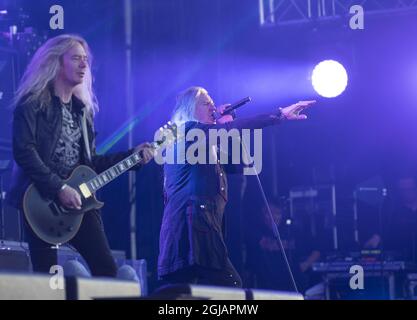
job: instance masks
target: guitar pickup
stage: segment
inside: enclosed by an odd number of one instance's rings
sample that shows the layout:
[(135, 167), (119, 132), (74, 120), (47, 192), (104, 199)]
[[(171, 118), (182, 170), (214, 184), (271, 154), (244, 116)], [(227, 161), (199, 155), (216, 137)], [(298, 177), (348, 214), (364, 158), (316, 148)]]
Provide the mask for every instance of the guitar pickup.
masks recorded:
[(88, 187), (85, 183), (84, 183), (80, 185), (79, 188), (81, 192), (85, 199), (91, 198), (92, 194)]

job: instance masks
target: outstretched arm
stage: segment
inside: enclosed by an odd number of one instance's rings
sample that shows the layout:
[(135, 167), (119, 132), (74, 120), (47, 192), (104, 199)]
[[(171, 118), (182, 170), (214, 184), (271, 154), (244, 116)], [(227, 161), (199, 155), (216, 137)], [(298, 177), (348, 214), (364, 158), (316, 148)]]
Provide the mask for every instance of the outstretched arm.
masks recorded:
[[(304, 114), (300, 114), (305, 110), (317, 102), (313, 100), (314, 101), (300, 101), (287, 107), (283, 108), (279, 108), (277, 112), (270, 114), (259, 115), (251, 118), (245, 119), (238, 119), (234, 120), (232, 116), (227, 114), (220, 118), (215, 126), (217, 128), (221, 128), (230, 129), (234, 128), (239, 129), (254, 129), (261, 128), (276, 124), (283, 120), (304, 120), (308, 117)], [(223, 105), (218, 107), (218, 111), (221, 115), (229, 105)]]

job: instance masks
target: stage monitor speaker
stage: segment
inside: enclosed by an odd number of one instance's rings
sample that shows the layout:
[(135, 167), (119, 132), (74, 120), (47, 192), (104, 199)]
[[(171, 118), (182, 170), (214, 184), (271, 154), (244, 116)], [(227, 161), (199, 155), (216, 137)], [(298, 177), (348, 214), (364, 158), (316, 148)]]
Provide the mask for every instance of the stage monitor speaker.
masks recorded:
[(20, 274), (6, 273), (0, 273), (0, 300), (65, 300), (65, 284), (63, 289), (52, 289), (50, 285), (51, 277), (46, 275)]
[(252, 289), (248, 289), (247, 292), (247, 299), (250, 300), (304, 300), (304, 299), (303, 295), (295, 292), (274, 291), (266, 290)]
[(150, 297), (152, 299), (182, 300), (246, 300), (246, 295), (245, 290), (238, 288), (223, 287), (209, 286), (200, 285), (184, 284), (179, 284), (177, 285), (168, 285), (160, 288), (155, 291)]
[(139, 298), (141, 295), (141, 289), (139, 283), (135, 281), (127, 281), (103, 278), (84, 278), (66, 277), (67, 300), (82, 300), (105, 299), (115, 298), (116, 299), (128, 299)]

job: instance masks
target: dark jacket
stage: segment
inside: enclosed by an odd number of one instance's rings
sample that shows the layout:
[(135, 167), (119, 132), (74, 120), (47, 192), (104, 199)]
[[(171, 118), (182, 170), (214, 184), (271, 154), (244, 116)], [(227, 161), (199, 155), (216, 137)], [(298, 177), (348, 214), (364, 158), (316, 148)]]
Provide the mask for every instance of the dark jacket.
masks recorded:
[[(21, 203), (25, 192), (30, 183), (34, 183), (42, 195), (48, 198), (53, 199), (64, 184), (63, 179), (54, 172), (51, 160), (61, 133), (62, 127), (62, 108), (59, 97), (52, 95), (51, 105), (41, 109), (38, 103), (21, 103), (16, 106), (13, 119), (13, 153), (15, 161), (12, 174), (12, 181), (10, 190), (8, 193), (8, 203), (16, 208), (21, 207)], [(88, 160), (84, 146), (84, 139), (81, 144), (82, 150), (80, 157), (81, 163), (89, 166), (99, 173), (105, 170), (131, 154), (133, 150), (107, 155), (97, 155), (95, 149), (95, 135), (93, 123), (91, 117), (87, 117), (87, 128), (89, 144), (91, 152), (91, 161)], [(77, 97), (73, 96), (72, 101), (73, 108), (81, 125), (81, 118), (85, 105)]]
[[(160, 234), (160, 252), (158, 262), (158, 273), (161, 277), (185, 267), (193, 265), (198, 265), (222, 270), (228, 263), (228, 256), (222, 233), (222, 224), (224, 208), (227, 202), (227, 188), (226, 167), (220, 164), (190, 164), (186, 160), (184, 164), (168, 164), (164, 165), (166, 202)], [(275, 115), (262, 115), (251, 118), (245, 119), (239, 119), (223, 125), (209, 125), (196, 122), (186, 122), (185, 127), (185, 133), (194, 128), (202, 129), (208, 138), (208, 129), (256, 129), (261, 128), (279, 123), (279, 117)], [(193, 143), (188, 141), (185, 146), (185, 151)]]

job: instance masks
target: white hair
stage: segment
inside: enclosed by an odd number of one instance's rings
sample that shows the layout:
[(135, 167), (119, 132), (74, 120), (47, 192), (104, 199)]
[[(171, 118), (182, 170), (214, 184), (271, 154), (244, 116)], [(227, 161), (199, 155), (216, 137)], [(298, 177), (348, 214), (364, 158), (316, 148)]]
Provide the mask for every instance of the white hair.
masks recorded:
[(195, 117), (195, 110), (198, 99), (201, 94), (208, 94), (204, 88), (195, 86), (196, 87), (191, 87), (185, 90), (178, 95), (176, 100), (176, 104), (174, 108), (172, 118), (172, 122), (176, 123), (177, 125), (181, 125), (188, 121), (198, 121)]

